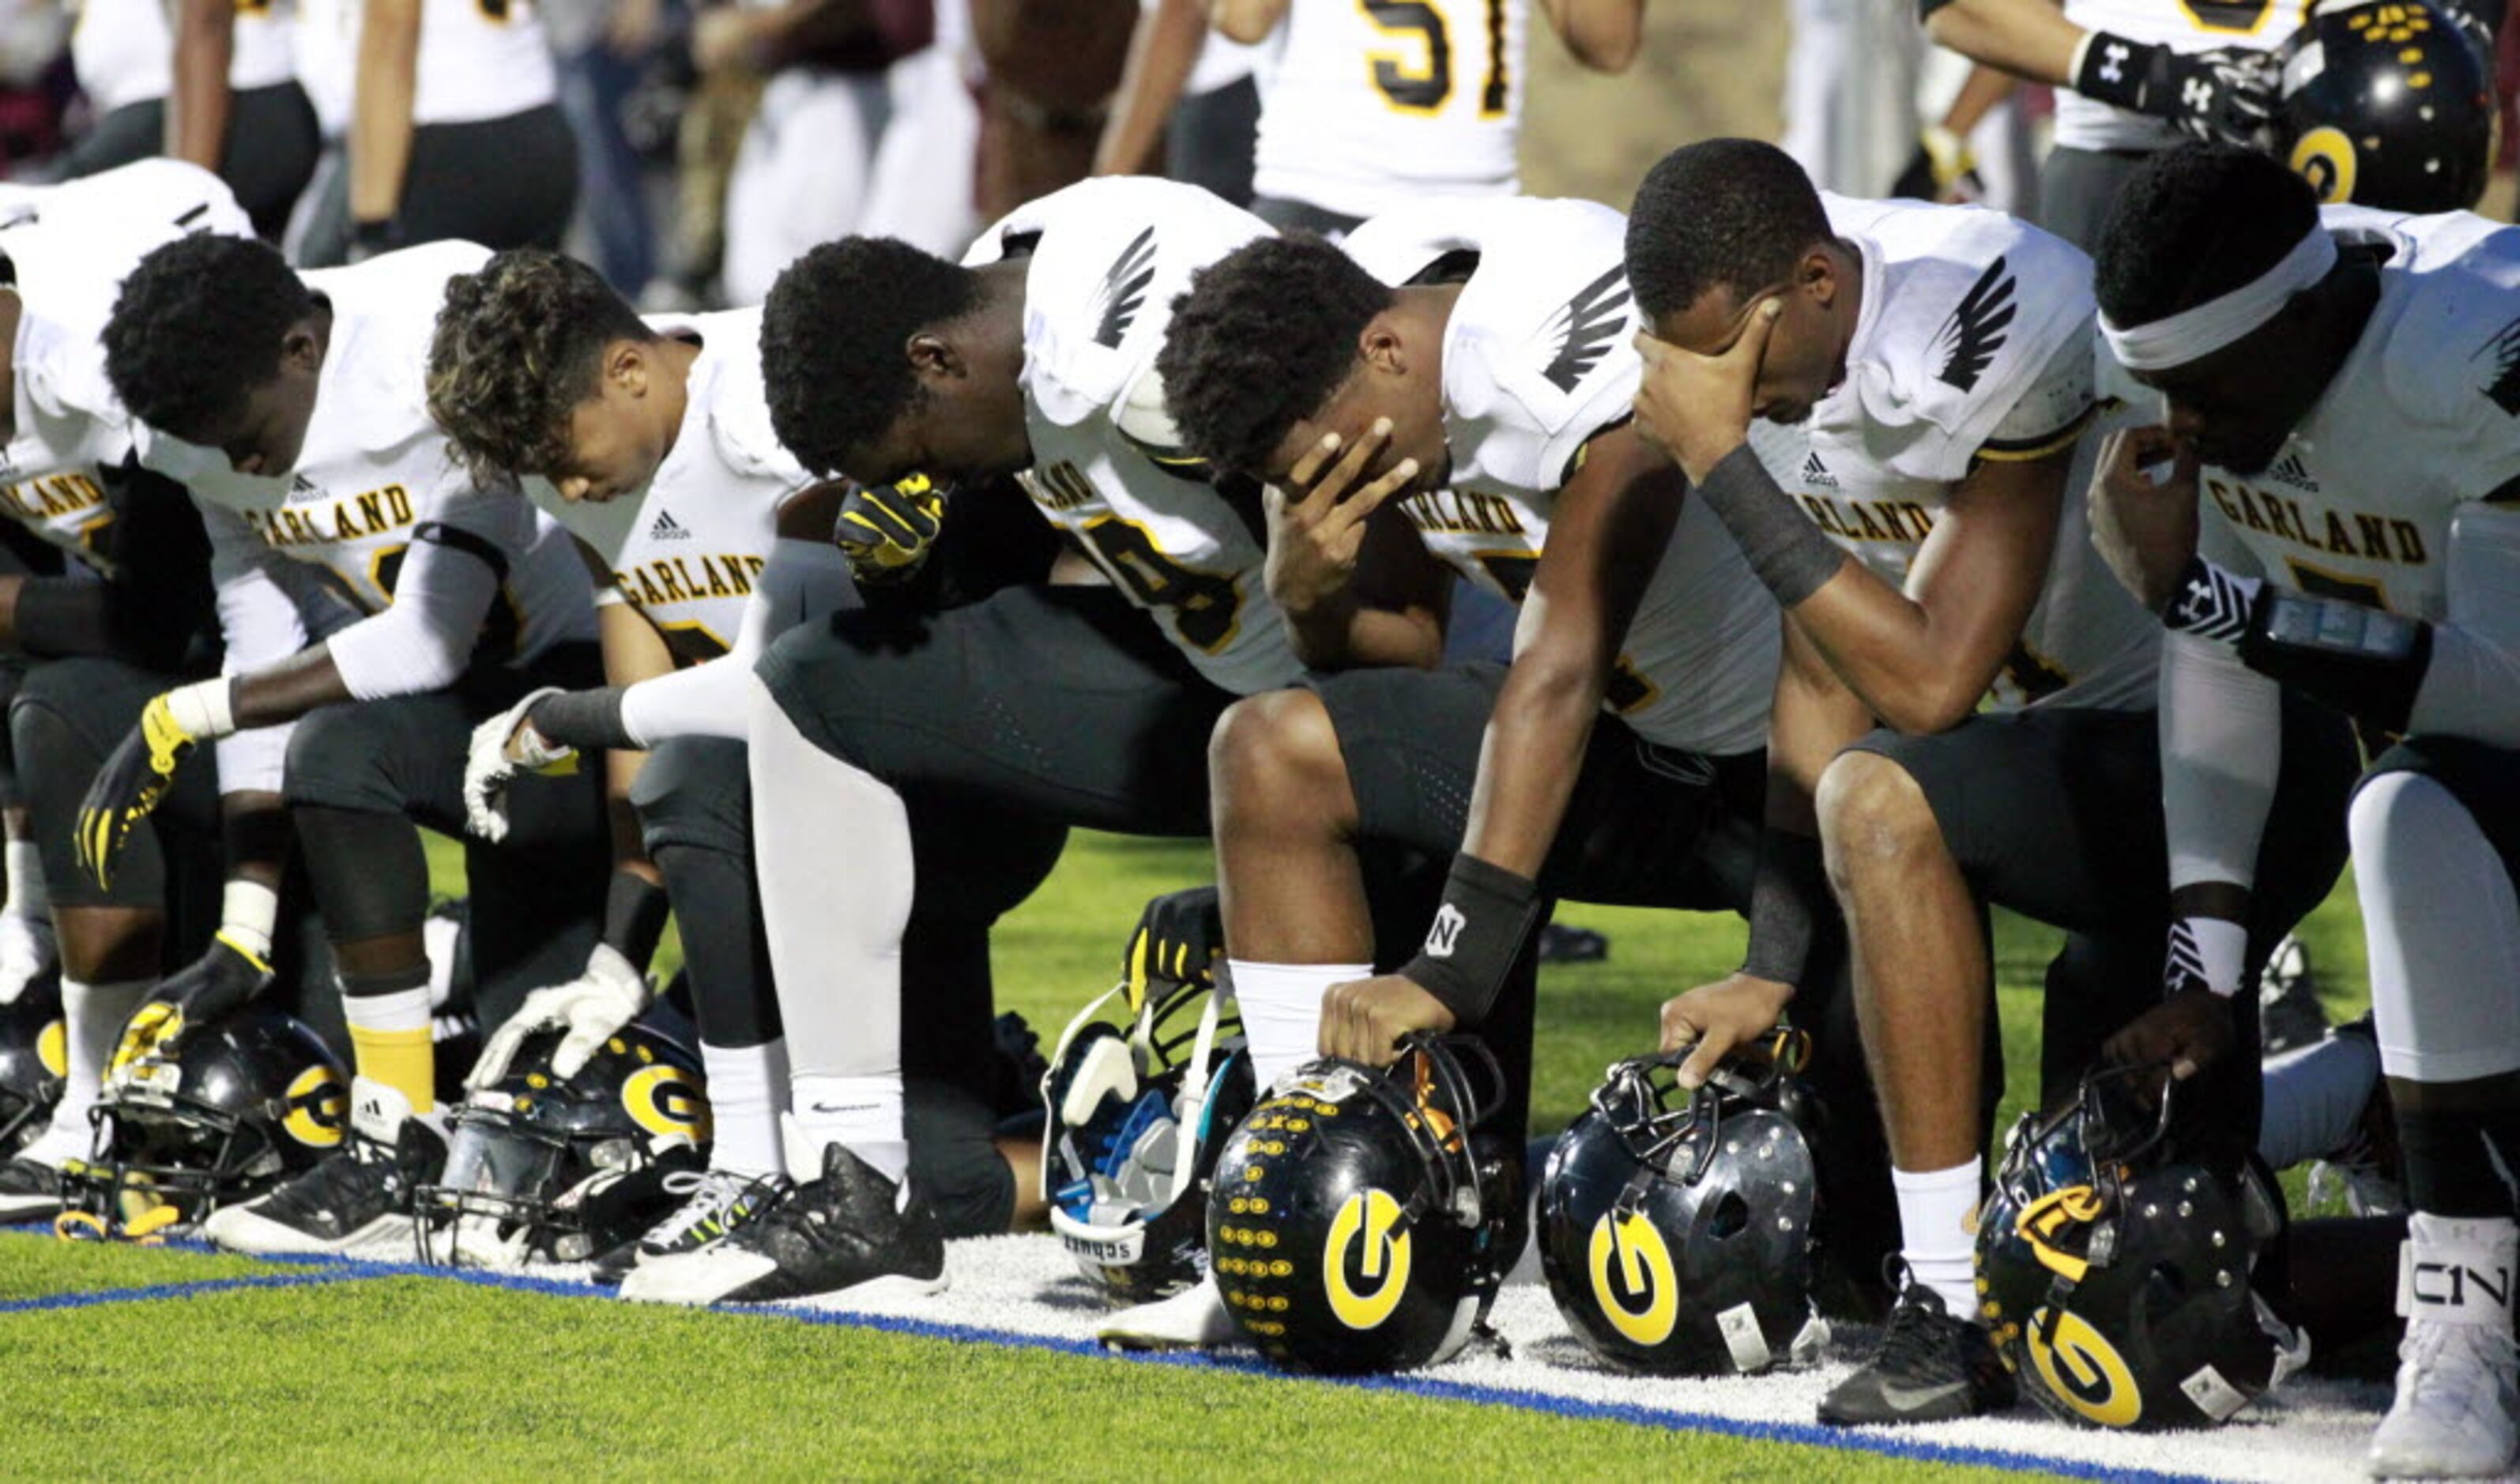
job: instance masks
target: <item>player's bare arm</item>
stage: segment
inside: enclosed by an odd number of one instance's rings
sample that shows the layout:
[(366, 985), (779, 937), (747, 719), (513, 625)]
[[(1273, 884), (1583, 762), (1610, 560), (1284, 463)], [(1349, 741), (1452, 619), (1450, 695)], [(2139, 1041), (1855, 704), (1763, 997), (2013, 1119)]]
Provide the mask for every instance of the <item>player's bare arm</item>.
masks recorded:
[(1235, 41), (1245, 44), (1258, 43), (1274, 31), (1286, 14), (1290, 0), (1213, 0), (1210, 21), (1215, 29)]
[(1542, 0), (1542, 9), (1570, 55), (1585, 68), (1613, 75), (1627, 70), (1639, 55), (1642, 40), (1643, 0)]
[(165, 112), (165, 154), (212, 171), (219, 167), (226, 144), (232, 101), (228, 75), (232, 56), (237, 6), (230, 0), (180, 0), (174, 8), (174, 49), (170, 92)]
[(349, 204), (355, 241), (371, 250), (392, 247), (412, 147), (423, 0), (364, 0), (349, 144)]

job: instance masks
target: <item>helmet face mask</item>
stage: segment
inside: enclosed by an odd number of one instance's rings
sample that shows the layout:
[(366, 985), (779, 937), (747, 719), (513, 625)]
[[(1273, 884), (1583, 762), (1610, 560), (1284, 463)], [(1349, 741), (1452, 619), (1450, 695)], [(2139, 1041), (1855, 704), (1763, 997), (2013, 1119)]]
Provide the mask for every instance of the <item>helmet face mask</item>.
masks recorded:
[[(2267, 1240), (2280, 1229), (2280, 1206), (2254, 1168), (2232, 1182), (2182, 1154), (2172, 1131), (2176, 1083), (2150, 1066), (2093, 1073), (2071, 1105), (2046, 1118), (2026, 1113), (2016, 1129), (1979, 1224), (1977, 1261), (1982, 1319), (2024, 1390), (2050, 1415), (2086, 1425), (2145, 1430), (2217, 1425), (2276, 1385), (2306, 1359), (2308, 1341), (2275, 1317), (2251, 1285), (2251, 1268)], [(2131, 1095), (2150, 1079), (2161, 1079), (2157, 1111), (2143, 1108)]]
[(1552, 1295), (1575, 1335), (1595, 1355), (1620, 1369), (1659, 1374), (1732, 1374), (1814, 1361), (1827, 1332), (1811, 1302), (1819, 1199), (1807, 1125), (1817, 1115), (1801, 1083), (1772, 1062), (1746, 1057), (1728, 1062), (1693, 1094), (1676, 1087), (1677, 1054), (1634, 1058), (1611, 1067), (1589, 1111), (1557, 1140), (1542, 1178), (1539, 1207), (1541, 1253)]
[(1524, 1237), (1518, 1149), (1481, 1131), (1503, 1095), (1503, 1077), (1492, 1055), (1473, 1038), (1419, 1036), (1404, 1041), (1401, 1058), (1387, 1069), (1328, 1058), (1310, 1063), (1282, 1081), (1225, 1144), (1206, 1204), (1212, 1269), (1238, 1329), (1272, 1362), (1291, 1370), (1334, 1373), (1403, 1371), (1447, 1360), (1473, 1337)]
[(2411, 212), (2437, 212), (2474, 207), (2488, 181), (2498, 124), (2491, 56), (2455, 16), (2423, 0), (2365, 0), (2321, 6), (2283, 50), (2280, 118), (2284, 158), (2318, 188), (2321, 201)]
[(498, 1085), (474, 1091), (451, 1115), (448, 1156), (439, 1181), (420, 1187), (415, 1234), (420, 1260), (439, 1265), (512, 1267), (533, 1260), (579, 1263), (642, 1232), (672, 1207), (663, 1184), (667, 1175), (705, 1167), (709, 1127), (704, 1089), (697, 1062), (680, 1046), (641, 1025), (617, 1032), (571, 1079), (555, 1079), (549, 1065), (562, 1034), (559, 1029), (528, 1037)]
[(87, 1238), (155, 1238), (203, 1220), (222, 1204), (249, 1199), (311, 1166), (339, 1146), (347, 1123), (347, 1077), (310, 1029), (275, 1009), (250, 1003), (224, 1019), (187, 1035), (173, 1059), (153, 1057), (111, 1073), (104, 1098), (90, 1114), (95, 1133), (89, 1157), (64, 1165), (64, 1211), (55, 1224), (61, 1235)]
[(1064, 1032), (1042, 1086), (1049, 1119), (1043, 1148), (1043, 1188), (1050, 1193), (1052, 1226), (1085, 1277), (1113, 1308), (1150, 1302), (1184, 1290), (1198, 1281), (1205, 1236), (1202, 1192), (1224, 1137), (1252, 1105), (1252, 1080), (1237, 1018), (1223, 990), (1158, 981), (1159, 992), (1137, 1007), (1124, 1028), (1098, 1018), (1126, 993), (1120, 986), (1087, 1006)]

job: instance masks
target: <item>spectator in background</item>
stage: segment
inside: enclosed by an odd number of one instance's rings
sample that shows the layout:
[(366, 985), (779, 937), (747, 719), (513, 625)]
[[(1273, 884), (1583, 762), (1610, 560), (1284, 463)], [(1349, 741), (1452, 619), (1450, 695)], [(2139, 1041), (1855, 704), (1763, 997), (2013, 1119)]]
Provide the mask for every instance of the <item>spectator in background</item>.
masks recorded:
[(75, 69), (97, 116), (93, 128), (68, 153), (67, 175), (84, 176), (162, 154), (214, 170), (229, 184), (259, 235), (276, 241), (313, 172), (321, 144), (312, 108), (294, 73), (294, 0), (272, 0), (251, 6), (221, 0), (84, 0), (70, 42)]
[(983, 68), (980, 153), (977, 171), (978, 215), (992, 221), (1021, 205), (1090, 175), (1112, 98), (1119, 85), (1139, 15), (1136, 0), (973, 0), (973, 37)]
[(635, 295), (655, 272), (656, 256), (643, 163), (624, 127), (625, 106), (641, 83), (669, 27), (666, 0), (546, 0), (558, 78), (558, 101), (576, 138), (581, 182), (579, 216), (593, 245), (592, 259), (616, 292)]
[(1263, 50), (1210, 34), (1205, 0), (1148, 0), (1140, 19), (1120, 87), (1096, 155), (1095, 175), (1156, 173), (1202, 188), (1238, 206), (1250, 205), (1260, 99), (1255, 74)]

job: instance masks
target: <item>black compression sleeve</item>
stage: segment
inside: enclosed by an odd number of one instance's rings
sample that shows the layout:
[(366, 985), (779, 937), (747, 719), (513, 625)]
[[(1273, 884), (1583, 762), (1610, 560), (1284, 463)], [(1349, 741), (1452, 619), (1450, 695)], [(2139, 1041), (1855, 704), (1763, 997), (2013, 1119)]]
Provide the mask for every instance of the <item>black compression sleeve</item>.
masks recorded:
[(597, 749), (639, 750), (639, 744), (628, 732), (622, 716), (622, 687), (610, 687), (552, 696), (532, 706), (527, 718), (534, 731), (551, 742), (584, 751)]
[(629, 871), (615, 871), (609, 881), (602, 941), (645, 972), (664, 930), (670, 907), (666, 889)]
[(1695, 491), (1730, 530), (1751, 567), (1783, 607), (1791, 608), (1831, 579), (1848, 560), (1778, 484), (1746, 442), (1712, 468)]
[(1763, 834), (1758, 871), (1753, 889), (1749, 941), (1742, 971), (1755, 977), (1795, 986), (1800, 986), (1822, 927), (1831, 915), (1831, 903), (1821, 844), (1818, 838), (1772, 828)]

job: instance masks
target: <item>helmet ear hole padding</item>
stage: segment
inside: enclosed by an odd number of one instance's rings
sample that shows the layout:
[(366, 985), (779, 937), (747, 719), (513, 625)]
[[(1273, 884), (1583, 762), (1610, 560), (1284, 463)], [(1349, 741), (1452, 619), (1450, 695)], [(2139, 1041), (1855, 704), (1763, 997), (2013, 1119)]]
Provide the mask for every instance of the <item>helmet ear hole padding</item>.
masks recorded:
[(1750, 1217), (1748, 1204), (1738, 1192), (1728, 1191), (1718, 1200), (1708, 1226), (1709, 1235), (1720, 1240), (1728, 1240), (1747, 1229)]

